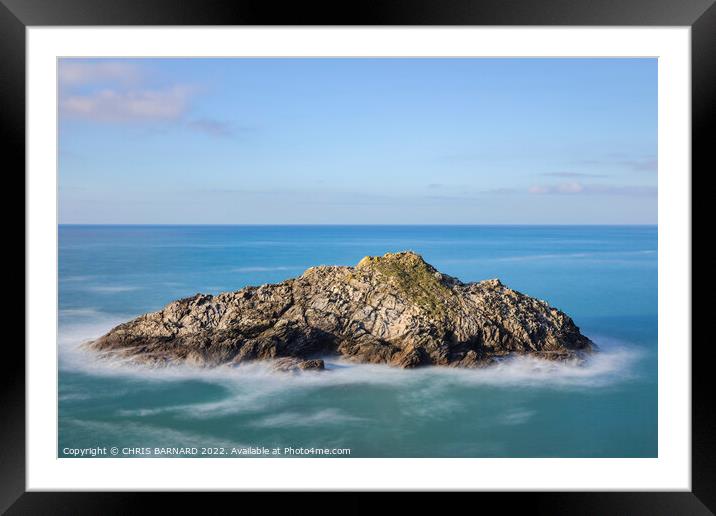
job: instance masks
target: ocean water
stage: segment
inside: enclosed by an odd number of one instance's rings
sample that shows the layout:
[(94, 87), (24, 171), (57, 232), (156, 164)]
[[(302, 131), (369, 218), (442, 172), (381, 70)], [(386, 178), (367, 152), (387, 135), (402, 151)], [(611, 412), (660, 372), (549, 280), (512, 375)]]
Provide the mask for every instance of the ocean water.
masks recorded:
[[(76, 456), (77, 450), (116, 447), (120, 456), (276, 456), (309, 456), (374, 457), (656, 457), (657, 451), (657, 227), (649, 226), (71, 226), (59, 226), (59, 457)], [(581, 367), (519, 358), (482, 371), (430, 368), (406, 371), (382, 366), (349, 364), (329, 358), (326, 372), (293, 375), (271, 372), (259, 363), (232, 370), (173, 368), (157, 370), (106, 363), (77, 347), (82, 342), (99, 336), (116, 324), (198, 292), (214, 293), (278, 281), (301, 274), (306, 267), (322, 264), (354, 265), (364, 256), (411, 249), (440, 270), (468, 282), (497, 277), (510, 287), (545, 300), (566, 312), (602, 350)]]

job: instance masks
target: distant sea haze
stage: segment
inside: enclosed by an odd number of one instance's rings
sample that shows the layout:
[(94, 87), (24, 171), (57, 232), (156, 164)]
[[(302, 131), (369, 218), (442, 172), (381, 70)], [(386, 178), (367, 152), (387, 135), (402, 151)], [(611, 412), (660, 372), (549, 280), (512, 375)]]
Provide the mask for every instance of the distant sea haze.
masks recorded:
[[(222, 447), (349, 447), (351, 457), (655, 457), (657, 453), (657, 226), (491, 226), (121, 225), (60, 225), (59, 232), (59, 456), (64, 448), (87, 448), (99, 445), (147, 447), (217, 446)], [(497, 277), (509, 287), (543, 300), (571, 315), (580, 329), (602, 349), (584, 367), (520, 358), (483, 370), (442, 369), (399, 370), (383, 366), (351, 364), (327, 357), (328, 371), (319, 374), (279, 375), (258, 362), (233, 370), (170, 368), (157, 370), (103, 362), (78, 348), (79, 343), (99, 336), (117, 324), (196, 292), (213, 293), (286, 280), (315, 265), (354, 265), (365, 256), (411, 249), (441, 271), (468, 282)]]

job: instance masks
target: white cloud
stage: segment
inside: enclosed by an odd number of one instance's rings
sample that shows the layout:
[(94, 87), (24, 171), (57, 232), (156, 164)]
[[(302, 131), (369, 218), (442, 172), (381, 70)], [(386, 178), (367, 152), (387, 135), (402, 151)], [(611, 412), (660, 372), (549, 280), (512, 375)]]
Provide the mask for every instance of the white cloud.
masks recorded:
[(138, 81), (141, 77), (141, 71), (137, 66), (132, 64), (113, 61), (101, 62), (81, 62), (69, 60), (61, 60), (58, 69), (59, 80), (62, 85), (77, 86), (107, 81), (129, 83)]
[(163, 90), (133, 89), (125, 91), (120, 91), (113, 89), (105, 89), (84, 95), (80, 94), (71, 95), (61, 100), (61, 109), (63, 114), (73, 117), (105, 122), (177, 120), (185, 114), (192, 91), (190, 87), (179, 85)]
[(616, 195), (639, 196), (655, 196), (657, 193), (657, 188), (652, 186), (628, 186), (601, 184), (585, 184), (578, 182), (567, 182), (553, 185), (533, 185), (527, 191), (532, 194), (543, 195), (547, 194), (560, 195), (588, 194), (593, 195)]
[(203, 133), (213, 137), (230, 137), (238, 130), (232, 123), (208, 117), (190, 118), (193, 98), (198, 91), (197, 87), (184, 84), (175, 84), (163, 87), (150, 87), (146, 80), (146, 69), (135, 63), (114, 60), (90, 61), (71, 59), (64, 59), (59, 62), (58, 74), (61, 91), (60, 109), (62, 117), (109, 123), (154, 122), (173, 122), (190, 130)]

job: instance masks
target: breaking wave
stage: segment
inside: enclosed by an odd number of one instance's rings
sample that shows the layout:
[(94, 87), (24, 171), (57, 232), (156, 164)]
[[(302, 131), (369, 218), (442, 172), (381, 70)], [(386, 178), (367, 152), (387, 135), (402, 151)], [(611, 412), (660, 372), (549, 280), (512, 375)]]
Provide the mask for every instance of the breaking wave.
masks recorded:
[(400, 369), (384, 365), (350, 363), (338, 357), (326, 357), (326, 371), (319, 372), (307, 371), (296, 374), (277, 372), (266, 363), (254, 362), (235, 367), (199, 368), (187, 366), (156, 368), (101, 359), (81, 348), (81, 344), (104, 334), (115, 325), (127, 320), (128, 316), (113, 316), (99, 314), (90, 322), (78, 323), (61, 326), (58, 339), (61, 368), (97, 375), (113, 375), (139, 377), (151, 381), (171, 381), (193, 379), (218, 383), (229, 386), (252, 386), (251, 392), (279, 390), (298, 387), (314, 388), (355, 384), (394, 385), (419, 387), (428, 383), (437, 388), (450, 385), (503, 387), (524, 387), (544, 389), (605, 387), (635, 378), (635, 365), (643, 354), (642, 349), (617, 340), (602, 336), (591, 336), (601, 350), (580, 363), (549, 361), (527, 356), (512, 357), (492, 366), (476, 369), (466, 369), (446, 367), (428, 367), (411, 370)]

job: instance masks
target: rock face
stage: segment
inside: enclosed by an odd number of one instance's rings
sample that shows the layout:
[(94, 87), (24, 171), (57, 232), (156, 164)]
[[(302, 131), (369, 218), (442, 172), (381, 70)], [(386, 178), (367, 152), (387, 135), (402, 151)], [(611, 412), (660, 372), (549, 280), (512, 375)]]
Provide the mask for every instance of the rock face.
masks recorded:
[(205, 366), (241, 363), (254, 360), (276, 359), (276, 367), (282, 370), (323, 369), (324, 363), (316, 357), (336, 354), (354, 362), (383, 363), (405, 368), (429, 365), (477, 367), (510, 355), (523, 354), (558, 360), (578, 358), (595, 349), (594, 344), (581, 333), (570, 317), (545, 303), (508, 288), (496, 279), (467, 284), (439, 272), (412, 251), (363, 258), (356, 267), (336, 266), (311, 267), (299, 277), (275, 284), (247, 288), (214, 296), (200, 294), (173, 302), (160, 311), (143, 315), (117, 327), (87, 346), (107, 356), (156, 365), (183, 363)]

